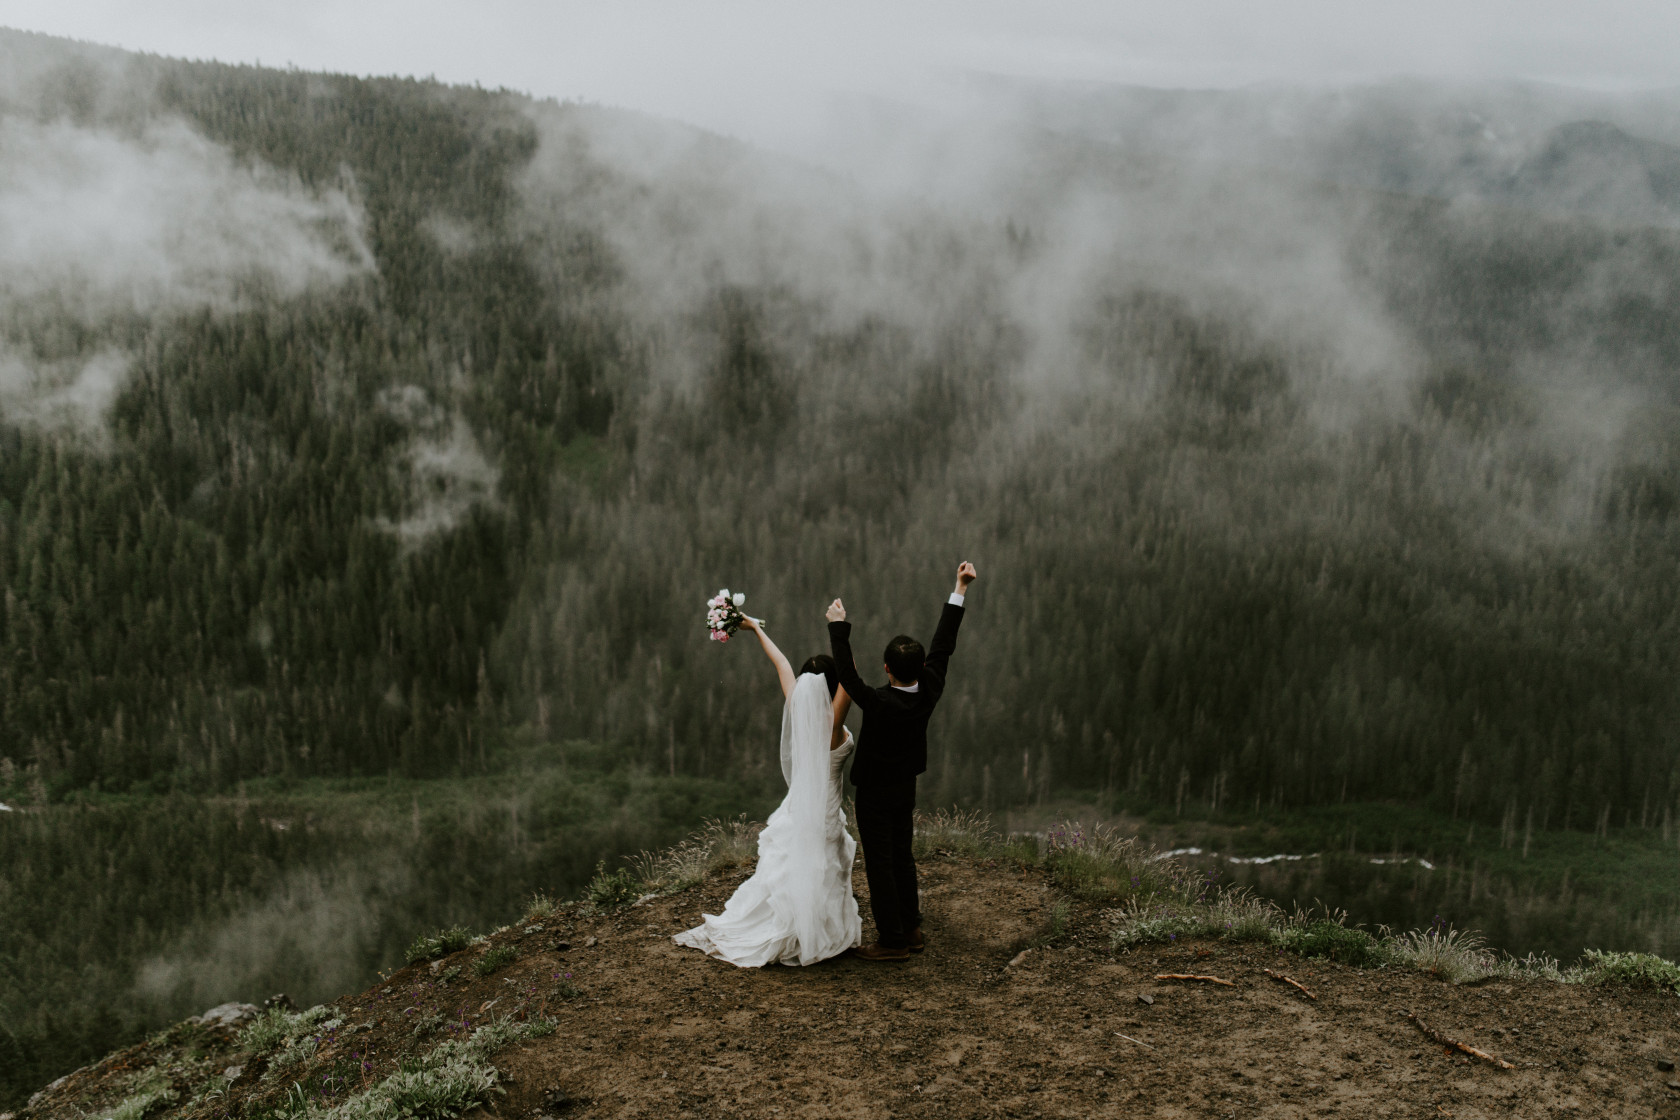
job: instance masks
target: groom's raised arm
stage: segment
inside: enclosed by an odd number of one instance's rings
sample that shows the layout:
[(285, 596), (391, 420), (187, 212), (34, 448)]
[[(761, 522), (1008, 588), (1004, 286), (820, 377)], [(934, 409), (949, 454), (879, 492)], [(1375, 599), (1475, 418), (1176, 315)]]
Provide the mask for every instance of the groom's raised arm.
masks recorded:
[(964, 615), (964, 602), (969, 586), (977, 577), (977, 571), (971, 563), (964, 561), (959, 567), (955, 589), (944, 608), (924, 663), (924, 670), (930, 670), (937, 676), (942, 687), (947, 672), (948, 662), (955, 649), (957, 634)]
[(857, 671), (849, 640), (851, 625), (845, 618), (845, 610), (840, 600), (836, 599), (828, 609), (827, 615), (832, 657), (835, 663), (838, 681), (859, 708), (866, 711), (872, 706), (876, 698), (874, 690), (864, 683)]

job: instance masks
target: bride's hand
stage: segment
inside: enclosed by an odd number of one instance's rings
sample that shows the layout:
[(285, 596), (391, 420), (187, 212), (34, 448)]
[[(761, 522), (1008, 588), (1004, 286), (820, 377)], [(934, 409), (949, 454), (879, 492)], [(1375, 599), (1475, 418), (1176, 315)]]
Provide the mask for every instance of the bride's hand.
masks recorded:
[(743, 620), (741, 624), (742, 628), (758, 633), (759, 631), (759, 626), (757, 621), (751, 617), (743, 615)]
[(837, 598), (827, 609), (826, 613), (826, 617), (829, 622), (845, 621), (846, 616), (846, 611), (841, 600)]

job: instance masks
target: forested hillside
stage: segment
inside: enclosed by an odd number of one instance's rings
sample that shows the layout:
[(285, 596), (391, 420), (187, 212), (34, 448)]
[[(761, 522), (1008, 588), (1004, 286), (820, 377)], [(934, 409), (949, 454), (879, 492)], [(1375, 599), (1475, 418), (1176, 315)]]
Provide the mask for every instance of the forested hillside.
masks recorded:
[[(224, 790), (255, 776), (470, 773), (510, 730), (612, 742), (629, 757), (672, 772), (767, 782), (774, 715), (754, 653), (705, 645), (697, 605), (718, 584), (744, 588), (796, 653), (821, 645), (820, 604), (845, 594), (869, 644), (928, 623), (956, 558), (975, 557), (984, 571), (931, 781), (937, 798), (1000, 804), (1067, 786), (1213, 804), (1396, 797), (1554, 828), (1661, 821), (1680, 797), (1674, 718), (1676, 237), (1671, 231), (1246, 178), (1055, 134), (1017, 138), (1035, 171), (980, 203), (875, 196), (834, 176), (657, 121), (475, 89), (166, 61), (7, 35), (7, 205), (16, 211), (54, 186), (121, 205), (131, 164), (191, 179), (184, 150), (214, 171), (189, 215), (130, 211), (106, 239), (145, 241), (143, 261), (13, 235), (6, 251), (4, 476), (0, 480), (0, 710), (13, 797), (59, 799), (78, 789)], [(1105, 212), (1123, 232), (1139, 213), (1185, 232), (1103, 237)]]

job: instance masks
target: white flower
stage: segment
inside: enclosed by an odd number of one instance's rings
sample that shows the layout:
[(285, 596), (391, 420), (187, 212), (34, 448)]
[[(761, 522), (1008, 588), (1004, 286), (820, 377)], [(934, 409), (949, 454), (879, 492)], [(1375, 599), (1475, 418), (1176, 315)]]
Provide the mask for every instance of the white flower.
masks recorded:
[(744, 605), (747, 597), (742, 593), (736, 593), (733, 597), (733, 605), (738, 608)]

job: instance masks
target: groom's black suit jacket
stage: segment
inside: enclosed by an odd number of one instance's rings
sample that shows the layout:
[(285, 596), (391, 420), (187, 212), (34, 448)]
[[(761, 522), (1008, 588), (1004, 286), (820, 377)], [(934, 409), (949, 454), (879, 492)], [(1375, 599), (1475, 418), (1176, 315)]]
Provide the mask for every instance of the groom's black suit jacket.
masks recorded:
[(964, 607), (946, 603), (922, 669), (917, 678), (918, 692), (907, 692), (887, 686), (869, 687), (858, 674), (849, 642), (851, 623), (843, 621), (829, 623), (831, 647), (840, 683), (865, 715), (851, 769), (851, 781), (858, 787), (908, 782), (927, 770), (927, 723), (945, 688), (947, 667), (964, 613)]

